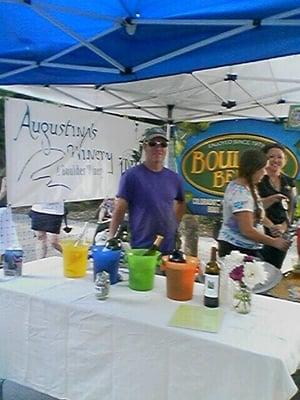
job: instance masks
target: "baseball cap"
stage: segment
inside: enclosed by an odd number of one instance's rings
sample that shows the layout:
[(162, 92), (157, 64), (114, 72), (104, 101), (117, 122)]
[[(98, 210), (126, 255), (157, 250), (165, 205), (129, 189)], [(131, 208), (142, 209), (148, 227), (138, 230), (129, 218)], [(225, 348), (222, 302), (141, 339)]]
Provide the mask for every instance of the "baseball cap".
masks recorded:
[(163, 128), (159, 127), (154, 127), (150, 128), (147, 128), (143, 136), (143, 141), (148, 141), (154, 138), (162, 138), (166, 141), (168, 142), (167, 135), (166, 137), (166, 132)]

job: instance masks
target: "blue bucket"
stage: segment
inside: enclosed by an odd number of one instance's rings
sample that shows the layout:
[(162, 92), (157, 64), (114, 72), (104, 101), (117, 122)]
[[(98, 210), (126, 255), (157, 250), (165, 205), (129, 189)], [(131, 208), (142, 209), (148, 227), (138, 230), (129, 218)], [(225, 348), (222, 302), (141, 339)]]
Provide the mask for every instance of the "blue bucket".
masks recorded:
[(119, 280), (119, 276), (118, 271), (121, 254), (121, 250), (114, 250), (106, 249), (104, 245), (93, 245), (91, 249), (91, 257), (93, 258), (94, 270), (94, 280), (98, 272), (105, 271), (109, 273), (110, 279), (110, 283), (113, 284), (117, 283)]

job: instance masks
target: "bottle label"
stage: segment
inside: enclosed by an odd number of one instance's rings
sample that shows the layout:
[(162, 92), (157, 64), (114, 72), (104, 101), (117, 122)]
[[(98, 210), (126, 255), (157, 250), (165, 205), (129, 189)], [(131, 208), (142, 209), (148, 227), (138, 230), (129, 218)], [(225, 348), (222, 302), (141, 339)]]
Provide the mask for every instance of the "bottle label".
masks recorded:
[(218, 298), (219, 292), (219, 275), (215, 275), (205, 274), (205, 290), (204, 295), (205, 297), (214, 298)]

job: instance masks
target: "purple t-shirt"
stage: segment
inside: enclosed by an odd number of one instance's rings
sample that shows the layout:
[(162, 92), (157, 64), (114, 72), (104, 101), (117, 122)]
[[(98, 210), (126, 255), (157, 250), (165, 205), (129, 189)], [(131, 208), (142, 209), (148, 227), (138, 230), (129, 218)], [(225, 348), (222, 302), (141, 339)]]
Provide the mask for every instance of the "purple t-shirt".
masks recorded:
[(174, 243), (175, 235), (178, 224), (174, 210), (174, 200), (184, 201), (184, 194), (182, 181), (180, 176), (172, 170), (165, 168), (158, 172), (151, 171), (143, 163), (126, 171), (121, 177), (119, 189), (117, 196), (124, 199), (128, 202), (129, 212), (129, 223), (131, 235), (131, 246), (134, 248), (149, 248), (153, 242), (158, 233), (164, 236), (160, 249), (163, 254), (169, 254), (174, 248)]

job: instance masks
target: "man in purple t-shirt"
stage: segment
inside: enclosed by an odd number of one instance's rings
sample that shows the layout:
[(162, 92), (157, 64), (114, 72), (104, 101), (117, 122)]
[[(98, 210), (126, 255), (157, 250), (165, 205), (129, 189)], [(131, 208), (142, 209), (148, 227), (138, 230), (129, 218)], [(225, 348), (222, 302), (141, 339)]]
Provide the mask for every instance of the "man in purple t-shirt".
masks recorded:
[(170, 254), (174, 248), (176, 230), (185, 210), (183, 187), (181, 177), (173, 171), (163, 166), (167, 150), (168, 142), (165, 132), (161, 127), (156, 127), (145, 130), (143, 146), (145, 157), (145, 161), (141, 164), (129, 169), (123, 174), (121, 178), (118, 192), (109, 232), (109, 239), (114, 236), (127, 211), (129, 215), (129, 224), (131, 236), (131, 244), (132, 248), (149, 248), (153, 242), (157, 234), (163, 235), (164, 239), (161, 244), (160, 249), (163, 254)]

